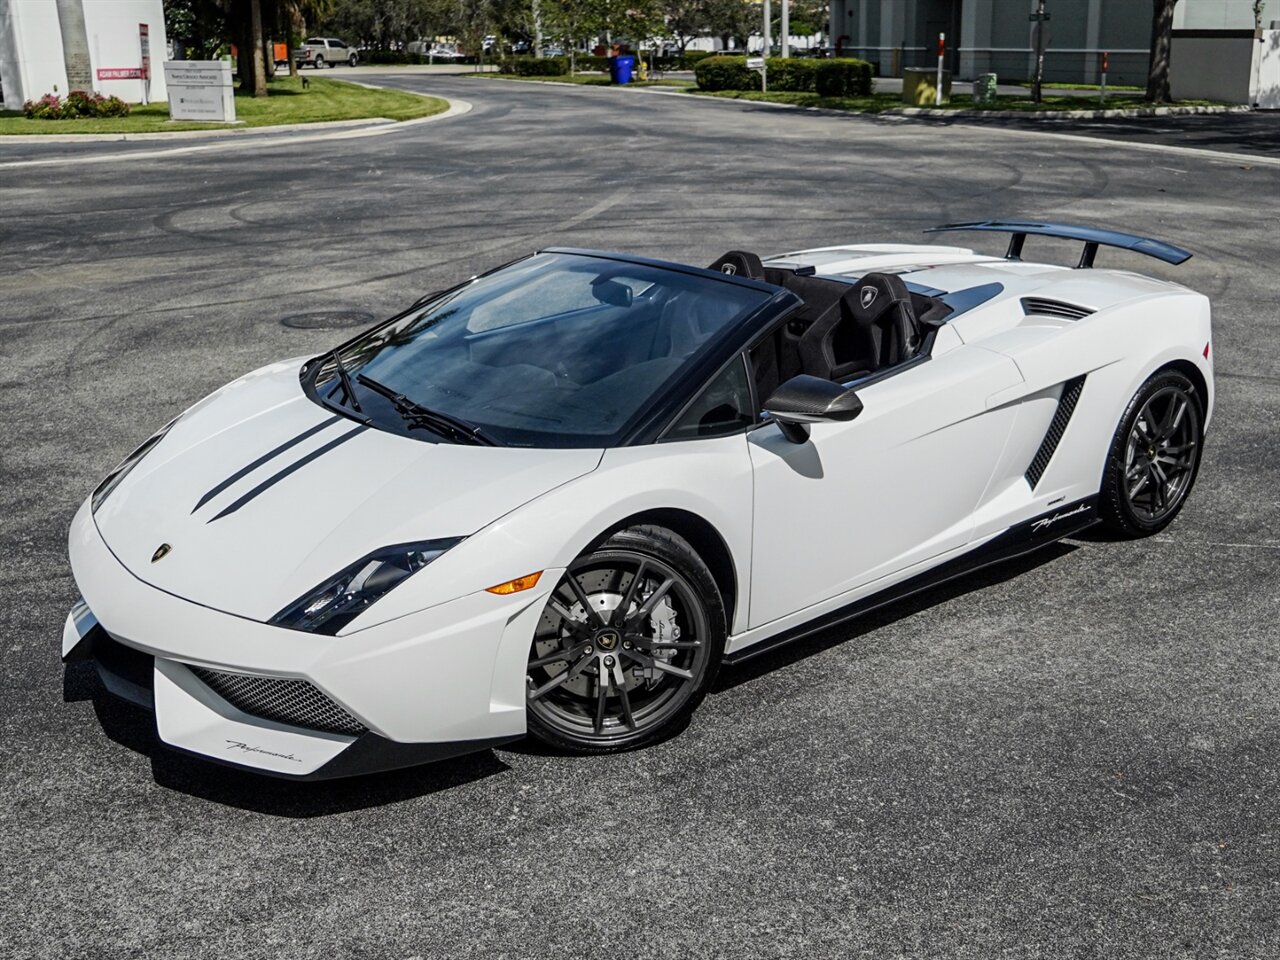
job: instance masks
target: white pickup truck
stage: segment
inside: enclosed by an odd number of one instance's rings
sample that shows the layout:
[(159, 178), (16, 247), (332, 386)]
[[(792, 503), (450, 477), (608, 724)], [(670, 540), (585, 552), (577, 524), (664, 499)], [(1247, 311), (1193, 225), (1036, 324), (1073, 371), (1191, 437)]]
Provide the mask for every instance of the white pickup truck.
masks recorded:
[(312, 37), (305, 40), (302, 46), (293, 50), (293, 57), (299, 69), (308, 64), (317, 69), (334, 66), (339, 63), (345, 63), (350, 67), (356, 67), (359, 58), (356, 50), (350, 47), (344, 42), (335, 38)]

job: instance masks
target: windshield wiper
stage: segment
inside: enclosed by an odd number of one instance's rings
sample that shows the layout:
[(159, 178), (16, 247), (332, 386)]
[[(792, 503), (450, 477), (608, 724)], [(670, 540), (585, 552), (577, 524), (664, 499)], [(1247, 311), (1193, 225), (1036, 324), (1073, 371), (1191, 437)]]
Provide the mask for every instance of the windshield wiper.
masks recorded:
[(484, 445), (495, 445), (494, 441), (483, 433), (480, 427), (461, 418), (428, 408), (412, 400), (390, 387), (363, 374), (356, 374), (358, 382), (389, 400), (400, 415), (413, 426), (423, 426), (460, 441)]
[(358, 413), (364, 413), (356, 395), (348, 373), (336, 348), (330, 354), (346, 399), (352, 409)]

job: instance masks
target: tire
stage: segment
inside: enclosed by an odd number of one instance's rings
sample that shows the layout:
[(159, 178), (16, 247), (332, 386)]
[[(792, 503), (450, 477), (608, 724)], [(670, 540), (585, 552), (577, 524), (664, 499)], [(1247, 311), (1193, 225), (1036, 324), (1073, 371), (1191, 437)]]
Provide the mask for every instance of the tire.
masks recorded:
[(1163, 369), (1150, 377), (1131, 399), (1114, 436), (1107, 456), (1099, 498), (1099, 515), (1105, 527), (1122, 538), (1148, 537), (1164, 529), (1177, 517), (1196, 480), (1203, 447), (1204, 400), (1190, 378), (1175, 370)]
[(354, 69), (357, 65), (357, 58), (353, 53), (348, 59), (348, 67)]
[(617, 533), (573, 562), (548, 600), (531, 645), (526, 682), (528, 730), (532, 736), (557, 749), (580, 754), (610, 753), (651, 745), (683, 729), (718, 673), (727, 633), (726, 615), (721, 597), (709, 569), (687, 541), (666, 528), (639, 525)]
[(317, 71), (321, 70), (325, 68), (325, 58), (322, 56), (317, 56), (313, 63), (314, 67)]

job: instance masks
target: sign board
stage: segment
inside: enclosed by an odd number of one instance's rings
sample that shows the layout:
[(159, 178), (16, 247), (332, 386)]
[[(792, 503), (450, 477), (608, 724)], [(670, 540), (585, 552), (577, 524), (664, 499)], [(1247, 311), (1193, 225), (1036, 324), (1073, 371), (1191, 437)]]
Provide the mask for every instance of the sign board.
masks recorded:
[(755, 70), (760, 70), (765, 68), (765, 58), (761, 57), (749, 57), (746, 62), (746, 66), (750, 69)]
[(145, 23), (138, 24), (139, 32), (141, 59), (141, 78), (143, 82), (143, 103), (149, 102), (150, 90), (150, 62), (149, 25)]
[(231, 71), (231, 64), (227, 61), (164, 61), (164, 68), (171, 119), (216, 122), (235, 122), (235, 111)]
[(101, 81), (112, 80), (142, 79), (144, 75), (142, 67), (124, 67), (122, 68), (97, 68), (96, 73), (97, 79)]

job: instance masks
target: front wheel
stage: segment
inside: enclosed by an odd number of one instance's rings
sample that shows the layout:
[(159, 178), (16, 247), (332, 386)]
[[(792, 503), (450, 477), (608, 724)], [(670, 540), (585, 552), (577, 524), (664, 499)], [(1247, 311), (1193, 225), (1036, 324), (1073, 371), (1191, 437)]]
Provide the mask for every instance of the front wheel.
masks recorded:
[(353, 53), (348, 59), (348, 64), (349, 68), (355, 68), (357, 64), (357, 58)]
[(1150, 377), (1133, 397), (1114, 436), (1104, 470), (1098, 510), (1103, 523), (1118, 535), (1137, 538), (1152, 535), (1167, 527), (1179, 513), (1198, 474), (1203, 442), (1203, 402), (1190, 378), (1174, 370), (1162, 370)]
[(529, 732), (550, 745), (576, 753), (607, 753), (651, 744), (679, 730), (698, 705), (719, 669), (726, 633), (726, 613), (713, 577), (703, 561), (684, 539), (664, 528), (641, 526), (620, 531), (572, 564), (548, 600), (533, 641), (527, 669), (527, 710)]

